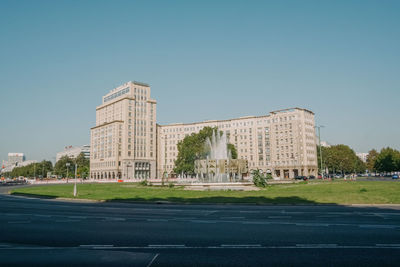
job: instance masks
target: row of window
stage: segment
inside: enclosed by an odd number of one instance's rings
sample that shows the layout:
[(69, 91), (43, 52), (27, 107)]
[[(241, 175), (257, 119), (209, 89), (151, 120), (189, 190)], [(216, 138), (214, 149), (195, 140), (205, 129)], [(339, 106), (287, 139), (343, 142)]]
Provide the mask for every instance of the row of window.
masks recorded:
[(104, 103), (116, 98), (117, 97), (118, 97), (127, 93), (131, 90), (129, 89), (131, 88), (127, 87), (123, 89), (115, 93), (114, 93), (111, 95), (104, 98)]

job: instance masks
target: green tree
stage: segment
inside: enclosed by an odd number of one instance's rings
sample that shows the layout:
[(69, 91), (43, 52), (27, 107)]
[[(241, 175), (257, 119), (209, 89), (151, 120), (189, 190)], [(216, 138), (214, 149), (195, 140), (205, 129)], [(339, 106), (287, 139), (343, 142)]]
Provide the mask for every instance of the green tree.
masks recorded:
[(365, 164), (358, 158), (353, 150), (349, 146), (345, 145), (337, 145), (329, 147), (322, 147), (322, 153), (323, 159), (325, 163), (324, 165), (329, 169), (329, 172), (334, 173), (340, 172), (343, 173), (351, 173), (355, 172), (359, 173), (365, 171)]
[(80, 153), (76, 159), (77, 167), (77, 173), (78, 177), (82, 178), (86, 178), (89, 176), (90, 168), (90, 160), (85, 157), (84, 153)]
[[(194, 164), (195, 160), (200, 159), (204, 159), (209, 152), (206, 148), (205, 144), (207, 139), (212, 137), (214, 132), (219, 130), (215, 127), (205, 127), (198, 132), (185, 137), (182, 141), (178, 142), (177, 146), (178, 150), (178, 155), (175, 164), (174, 173), (181, 173), (194, 174)], [(237, 152), (233, 144), (228, 144), (228, 147), (231, 151), (232, 158), (237, 158)], [(219, 133), (222, 134), (222, 132)]]
[(238, 157), (236, 147), (232, 144), (228, 144), (228, 150), (232, 151), (231, 152), (231, 155), (232, 159), (237, 159), (237, 155)]
[(375, 149), (371, 149), (373, 150), (370, 150), (367, 156), (366, 164), (366, 168), (371, 172), (376, 172), (375, 163), (377, 158), (379, 154)]
[(376, 158), (376, 160), (374, 166), (375, 169), (380, 172), (390, 172), (400, 170), (399, 166), (400, 156), (400, 152), (389, 147), (381, 149), (381, 150), (379, 154)]
[(42, 160), (44, 161), (40, 162), (38, 166), (37, 165), (38, 171), (43, 178), (48, 178), (50, 177), (47, 177), (47, 173), (53, 171), (53, 166), (51, 161)]
[[(68, 174), (68, 178), (70, 178), (74, 177), (74, 164), (75, 164), (74, 160), (67, 156), (63, 156), (57, 161), (54, 167), (55, 174), (60, 176), (63, 177), (67, 177), (67, 172)], [(69, 163), (69, 165), (67, 168), (66, 164)], [(68, 172), (67, 170), (68, 167)]]
[(49, 161), (43, 160), (42, 162), (38, 163), (33, 163), (25, 166), (17, 167), (16, 167), (11, 171), (10, 176), (13, 177), (17, 177), (21, 176), (28, 177), (40, 177), (44, 178), (47, 176), (47, 172), (53, 171), (53, 167), (51, 161)]

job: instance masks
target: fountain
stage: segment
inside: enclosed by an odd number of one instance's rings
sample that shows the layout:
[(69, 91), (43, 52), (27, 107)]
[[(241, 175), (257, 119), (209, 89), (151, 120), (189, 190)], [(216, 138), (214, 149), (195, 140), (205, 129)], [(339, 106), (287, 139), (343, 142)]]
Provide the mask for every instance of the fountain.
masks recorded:
[(206, 159), (200, 159), (195, 161), (195, 170), (196, 176), (199, 182), (208, 183), (220, 183), (239, 182), (243, 180), (243, 174), (247, 174), (248, 170), (247, 160), (241, 159), (232, 159), (231, 152), (228, 148), (228, 139), (225, 133), (219, 134), (219, 131), (214, 131), (211, 137), (206, 140), (205, 149), (207, 153)]

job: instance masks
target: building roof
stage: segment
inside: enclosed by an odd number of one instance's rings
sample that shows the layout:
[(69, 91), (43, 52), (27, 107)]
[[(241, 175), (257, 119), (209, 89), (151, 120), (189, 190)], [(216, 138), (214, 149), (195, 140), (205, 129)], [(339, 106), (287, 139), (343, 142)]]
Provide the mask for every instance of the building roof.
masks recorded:
[(207, 123), (222, 122), (226, 122), (230, 121), (247, 119), (262, 118), (269, 117), (272, 113), (273, 115), (276, 114), (281, 113), (294, 111), (296, 110), (300, 110), (314, 114), (312, 111), (306, 109), (295, 107), (296, 108), (291, 108), (273, 111), (269, 112), (269, 114), (267, 115), (253, 116), (243, 116), (238, 118), (219, 120), (207, 120), (198, 122), (184, 123), (174, 123), (162, 125), (158, 124), (157, 125), (161, 127), (174, 126), (193, 125), (201, 123)]

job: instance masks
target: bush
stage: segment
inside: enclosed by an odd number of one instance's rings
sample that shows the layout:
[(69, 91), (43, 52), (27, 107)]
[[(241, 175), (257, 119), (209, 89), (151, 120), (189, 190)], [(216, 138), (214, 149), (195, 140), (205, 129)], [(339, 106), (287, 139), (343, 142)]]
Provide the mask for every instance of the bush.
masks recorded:
[(169, 189), (170, 188), (174, 188), (175, 185), (171, 182), (168, 184)]
[[(259, 169), (252, 171), (253, 178), (253, 182), (255, 186), (264, 188), (265, 187), (267, 186), (267, 179), (271, 179), (273, 177), (270, 174), (266, 176), (262, 175)], [(270, 176), (271, 176), (271, 178), (267, 177)]]
[(144, 186), (148, 186), (148, 181), (146, 180), (142, 180), (144, 181), (139, 182), (139, 185)]

